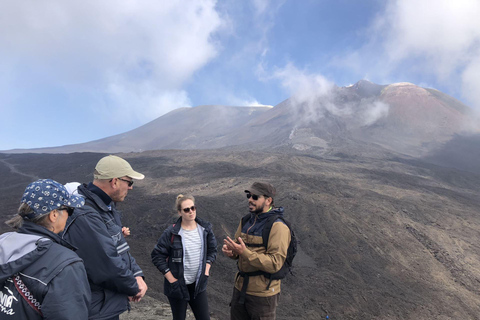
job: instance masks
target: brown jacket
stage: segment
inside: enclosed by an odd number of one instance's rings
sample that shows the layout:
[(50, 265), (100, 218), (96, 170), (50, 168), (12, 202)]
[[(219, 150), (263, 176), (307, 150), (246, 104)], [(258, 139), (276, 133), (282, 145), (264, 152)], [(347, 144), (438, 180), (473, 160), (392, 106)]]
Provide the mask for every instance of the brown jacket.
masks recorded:
[[(249, 247), (248, 244), (263, 244), (262, 235), (263, 226), (269, 216), (273, 214), (283, 214), (283, 207), (273, 209), (268, 212), (255, 215), (242, 227), (240, 223), (235, 234), (235, 239), (242, 238), (247, 247), (241, 255), (233, 258), (238, 258), (238, 266), (240, 271), (245, 272), (252, 272), (260, 270), (269, 273), (274, 273), (280, 270), (284, 263), (287, 255), (287, 251), (291, 240), (291, 236), (289, 228), (282, 222), (278, 221), (273, 224), (270, 234), (267, 249), (263, 246)], [(248, 287), (246, 293), (250, 295), (265, 297), (274, 295), (280, 293), (281, 280), (273, 280), (268, 290), (267, 287), (270, 280), (262, 275), (250, 277)], [(244, 279), (237, 274), (236, 278), (235, 287), (241, 291)]]

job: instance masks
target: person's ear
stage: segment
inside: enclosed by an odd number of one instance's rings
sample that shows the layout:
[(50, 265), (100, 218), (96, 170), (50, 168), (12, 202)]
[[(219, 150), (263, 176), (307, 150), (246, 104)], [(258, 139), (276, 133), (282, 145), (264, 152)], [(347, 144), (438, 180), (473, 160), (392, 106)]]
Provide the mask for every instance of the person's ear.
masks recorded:
[(116, 186), (117, 178), (112, 178), (109, 182), (110, 186), (112, 189), (116, 188)]
[(49, 221), (53, 223), (55, 223), (57, 220), (60, 214), (61, 213), (57, 210), (56, 209), (52, 210), (49, 214)]
[(265, 197), (266, 202), (267, 206), (270, 206), (272, 204), (273, 200), (271, 197)]

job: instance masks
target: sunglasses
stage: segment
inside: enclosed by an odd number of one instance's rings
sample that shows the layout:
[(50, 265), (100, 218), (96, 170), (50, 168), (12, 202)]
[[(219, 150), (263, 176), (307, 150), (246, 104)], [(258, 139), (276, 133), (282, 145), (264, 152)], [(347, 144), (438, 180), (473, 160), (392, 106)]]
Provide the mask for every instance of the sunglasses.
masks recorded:
[(247, 199), (250, 199), (251, 198), (255, 201), (257, 201), (259, 197), (258, 195), (247, 193), (246, 195)]
[(69, 217), (70, 216), (73, 214), (74, 210), (74, 208), (70, 207), (63, 207), (56, 210), (63, 211), (63, 210), (67, 211)]
[(191, 206), (191, 207), (184, 208), (182, 209), (185, 213), (189, 213), (190, 211), (194, 212), (192, 211), (196, 211), (196, 207), (195, 206)]
[(120, 178), (116, 178), (120, 180), (128, 183), (128, 187), (131, 187), (134, 183), (134, 181), (132, 180), (128, 180)]

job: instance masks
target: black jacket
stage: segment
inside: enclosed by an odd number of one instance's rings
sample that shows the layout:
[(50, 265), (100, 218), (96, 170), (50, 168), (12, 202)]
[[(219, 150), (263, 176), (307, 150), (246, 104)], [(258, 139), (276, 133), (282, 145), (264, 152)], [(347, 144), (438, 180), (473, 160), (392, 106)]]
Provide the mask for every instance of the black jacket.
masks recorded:
[[(31, 308), (21, 296), (10, 300), (12, 304), (0, 306), (0, 319), (87, 319), (90, 297), (90, 290), (83, 262), (73, 250), (73, 247), (64, 241), (57, 235), (43, 227), (31, 222), (25, 221), (19, 231), (6, 233), (0, 236), (0, 284), (4, 284), (8, 277), (19, 274), (21, 279), (36, 301), (40, 306), (43, 317)], [(15, 289), (5, 293), (9, 295), (14, 293)], [(15, 313), (9, 317), (5, 312)], [(5, 297), (4, 291), (1, 297)], [(2, 299), (2, 303), (6, 300)], [(7, 306), (11, 311), (7, 310)]]
[(77, 253), (84, 261), (89, 280), (92, 293), (92, 299), (89, 319), (106, 319), (116, 316), (129, 309), (128, 297), (136, 295), (139, 291), (136, 276), (143, 276), (143, 272), (129, 252), (130, 249), (121, 231), (122, 225), (120, 219), (120, 214), (112, 203), (108, 206), (95, 194), (84, 185), (78, 188), (79, 194), (84, 196), (86, 200), (85, 206), (81, 208), (76, 208), (74, 213), (67, 221), (63, 237), (78, 248)]
[[(183, 262), (184, 260), (182, 239), (180, 234), (181, 224), (181, 216), (174, 225), (170, 226), (163, 232), (151, 254), (153, 264), (164, 274), (171, 270), (173, 276), (179, 280), (171, 284), (165, 277), (164, 286), (164, 294), (169, 297), (178, 299), (191, 300), (184, 279), (184, 267)], [(197, 294), (206, 290), (208, 278), (205, 274), (206, 263), (213, 264), (216, 258), (217, 247), (217, 243), (210, 223), (197, 217), (195, 220), (203, 233), (202, 242), (202, 263), (200, 267), (202, 268), (200, 275), (197, 279), (193, 300)]]

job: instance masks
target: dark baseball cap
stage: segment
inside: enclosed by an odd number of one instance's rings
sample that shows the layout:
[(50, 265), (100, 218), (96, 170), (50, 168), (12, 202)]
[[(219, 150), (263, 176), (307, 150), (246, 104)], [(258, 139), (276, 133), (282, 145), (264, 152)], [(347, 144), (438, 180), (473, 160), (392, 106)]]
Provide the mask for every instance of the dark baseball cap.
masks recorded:
[(271, 184), (263, 182), (254, 182), (248, 190), (245, 190), (245, 193), (249, 193), (257, 195), (261, 195), (269, 197), (274, 198), (276, 193), (276, 189)]

